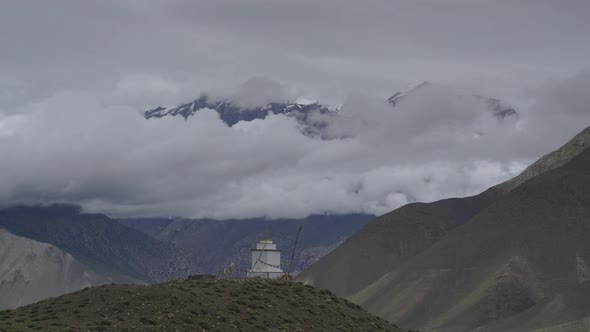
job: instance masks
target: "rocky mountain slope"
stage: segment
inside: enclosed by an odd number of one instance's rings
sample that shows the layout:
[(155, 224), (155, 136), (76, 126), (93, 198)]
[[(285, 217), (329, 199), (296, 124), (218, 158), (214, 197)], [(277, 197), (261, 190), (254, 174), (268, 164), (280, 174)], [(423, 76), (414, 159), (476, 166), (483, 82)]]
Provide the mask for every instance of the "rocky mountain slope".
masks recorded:
[(289, 281), (233, 280), (204, 279), (200, 280), (180, 280), (151, 286), (117, 285), (94, 287), (47, 300), (12, 311), (0, 311), (0, 331), (65, 331), (256, 331), (402, 331), (395, 326), (366, 312), (356, 305), (329, 292)]
[[(561, 166), (570, 161), (590, 146), (590, 126), (557, 150), (544, 156), (516, 177), (475, 196), (462, 198), (452, 198), (430, 203), (411, 203), (377, 218), (374, 222), (369, 223), (319, 262), (305, 271), (299, 276), (300, 280), (322, 287), (328, 287), (341, 296), (350, 296), (378, 279), (393, 268), (410, 259), (442, 238), (455, 228), (462, 225), (479, 212), (494, 202), (503, 195), (529, 179)], [(354, 278), (337, 278), (343, 275), (354, 275)], [(363, 271), (361, 276), (355, 270)]]
[(432, 203), (411, 203), (378, 218), (364, 227), (347, 240), (343, 244), (299, 275), (297, 279), (322, 288), (327, 288), (342, 296), (349, 296), (369, 285), (398, 265), (409, 260), (438, 241), (455, 228), (461, 225), (478, 212), (493, 202), (497, 195), (496, 190), (491, 190), (482, 194), (473, 197), (448, 199)]
[(515, 188), (519, 185), (532, 178), (545, 172), (564, 165), (580, 154), (583, 151), (590, 147), (590, 127), (588, 127), (573, 138), (559, 149), (544, 156), (527, 168), (519, 175), (503, 183), (496, 186), (495, 188), (503, 192), (507, 192)]
[(562, 167), (540, 175), (524, 183), (479, 213), (466, 223), (414, 259), (394, 269), (351, 298), (372, 312), (410, 327), (418, 327), (423, 330), (452, 331), (469, 331), (492, 321), (508, 317), (526, 310), (548, 297), (572, 289), (582, 282), (590, 279), (590, 182), (590, 149)]
[(117, 275), (126, 276), (146, 282), (158, 282), (186, 276), (190, 273), (190, 265), (187, 255), (170, 243), (159, 241), (131, 228), (122, 225), (103, 215), (80, 213), (77, 207), (65, 206), (51, 206), (49, 207), (16, 207), (0, 210), (0, 226), (16, 235), (37, 241), (51, 244), (68, 253), (93, 270), (103, 272), (108, 275)]
[(299, 280), (330, 289), (341, 295), (348, 296), (378, 315), (425, 331), (468, 331), (491, 322), (520, 313), (542, 302), (546, 298), (569, 290), (588, 279), (590, 212), (589, 190), (590, 150), (582, 149), (590, 134), (590, 130), (586, 129), (572, 141), (539, 163), (532, 174), (530, 169), (521, 174), (520, 186), (500, 185), (474, 197), (447, 200), (426, 204), (410, 204), (381, 217), (366, 226), (342, 245), (299, 276)]
[(411, 203), (378, 218), (364, 227), (347, 240), (343, 244), (299, 275), (297, 279), (322, 288), (327, 288), (342, 296), (350, 296), (372, 283), (395, 267), (411, 259), (438, 241), (455, 228), (460, 226), (484, 208), (491, 204), (498, 195), (494, 189), (473, 197), (447, 199), (432, 203)]
[(548, 297), (526, 311), (477, 329), (476, 332), (539, 332), (544, 331), (567, 332), (585, 332), (590, 330), (590, 281), (585, 281), (574, 288), (563, 293)]
[[(314, 263), (333, 249), (375, 217), (363, 214), (350, 214), (352, 215), (332, 216), (315, 215), (303, 219), (269, 220), (261, 218), (238, 220), (215, 220), (203, 219), (199, 220), (179, 219), (118, 219), (120, 223), (141, 231), (159, 240), (173, 243), (191, 255), (193, 271), (214, 274), (233, 263), (238, 271), (244, 271), (250, 267), (250, 250), (257, 241), (265, 237), (271, 237), (283, 252), (282, 257), (283, 269), (296, 274)], [(290, 260), (296, 235), (300, 226), (302, 230), (292, 266)]]
[(69, 254), (52, 245), (35, 241), (12, 234), (0, 227), (0, 309), (13, 308), (35, 302), (47, 298), (70, 292), (93, 285), (98, 285), (113, 281), (110, 277), (100, 275), (90, 269)]

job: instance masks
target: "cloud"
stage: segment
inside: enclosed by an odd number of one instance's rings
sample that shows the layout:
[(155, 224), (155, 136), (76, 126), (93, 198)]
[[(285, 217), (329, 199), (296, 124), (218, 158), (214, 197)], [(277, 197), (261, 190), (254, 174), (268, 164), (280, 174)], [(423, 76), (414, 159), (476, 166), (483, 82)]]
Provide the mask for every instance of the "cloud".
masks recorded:
[[(83, 3), (71, 0), (42, 1), (22, 0), (3, 4), (0, 14), (0, 156), (0, 204), (20, 202), (63, 202), (80, 204), (89, 210), (121, 215), (175, 215), (201, 217), (303, 216), (310, 213), (385, 212), (407, 202), (471, 194), (509, 177), (541, 155), (557, 147), (588, 124), (588, 74), (572, 75), (590, 69), (589, 1), (527, 0), (516, 2), (455, 0), (439, 1), (331, 0), (321, 1), (211, 0), (99, 1)], [(139, 112), (157, 106), (171, 106), (194, 99), (202, 92), (232, 97), (242, 104), (251, 105), (303, 95), (330, 104), (343, 104), (342, 116), (331, 118), (317, 116), (329, 135), (343, 139), (324, 141), (303, 136), (293, 119), (274, 115), (262, 120), (225, 127), (213, 111), (200, 111), (193, 119), (167, 118), (146, 122)], [(516, 106), (522, 118), (516, 122), (499, 122), (470, 99), (458, 100), (454, 95), (475, 93), (500, 98)], [(393, 111), (384, 100), (401, 87), (425, 80), (442, 83), (407, 99)]]
[(290, 94), (287, 87), (285, 85), (261, 76), (257, 76), (250, 79), (245, 82), (236, 93), (233, 94), (231, 100), (241, 107), (251, 107), (262, 106), (274, 102), (284, 102), (285, 100), (289, 100), (293, 98)]
[[(345, 135), (343, 139), (323, 140), (302, 135), (294, 119), (280, 115), (227, 127), (212, 110), (202, 110), (186, 121), (178, 116), (146, 121), (132, 108), (102, 103), (104, 98), (77, 92), (63, 93), (19, 109), (18, 114), (0, 117), (0, 151), (2, 151), (0, 201), (4, 205), (19, 203), (51, 203), (58, 202), (80, 204), (87, 210), (119, 215), (148, 215), (225, 218), (270, 217), (303, 217), (309, 214), (361, 212), (381, 214), (407, 203), (474, 194), (516, 174), (531, 161), (563, 141), (541, 141), (546, 135), (544, 126), (519, 128), (518, 123), (498, 121), (492, 114), (456, 98), (456, 90), (444, 87), (436, 87), (419, 93), (393, 108), (381, 100), (358, 94), (349, 97), (342, 109), (342, 115), (331, 119), (328, 128)], [(560, 109), (561, 122), (550, 124), (557, 137), (570, 137), (590, 122), (590, 112), (580, 112), (589, 102), (585, 94), (571, 94), (573, 88), (583, 92), (590, 87), (589, 75), (580, 75), (553, 86), (539, 97), (539, 102), (524, 115), (524, 123), (542, 122), (549, 109)]]
[(43, 2), (24, 0), (4, 5), (0, 14), (0, 43), (3, 51), (0, 57), (0, 82), (6, 77), (22, 83), (19, 94), (11, 96), (11, 105), (47, 98), (64, 90), (79, 89), (104, 92), (128, 77), (153, 77), (177, 85), (196, 87), (177, 96), (174, 90), (167, 96), (162, 95), (163, 103), (176, 98), (193, 98), (204, 90), (235, 91), (235, 85), (252, 77), (262, 75), (312, 92), (319, 99), (338, 99), (356, 91), (373, 96), (384, 97), (405, 85), (425, 80), (464, 85), (477, 79), (480, 91), (511, 93), (510, 101), (517, 98), (527, 85), (569, 76), (583, 69), (590, 69), (590, 45), (587, 32), (590, 24), (586, 18), (590, 3), (584, 0), (573, 0), (564, 5), (559, 1), (527, 0), (514, 3), (508, 1), (430, 0), (420, 2), (372, 0), (362, 2), (347, 0), (253, 1), (227, 0), (125, 1), (107, 0), (90, 3), (62, 0)]

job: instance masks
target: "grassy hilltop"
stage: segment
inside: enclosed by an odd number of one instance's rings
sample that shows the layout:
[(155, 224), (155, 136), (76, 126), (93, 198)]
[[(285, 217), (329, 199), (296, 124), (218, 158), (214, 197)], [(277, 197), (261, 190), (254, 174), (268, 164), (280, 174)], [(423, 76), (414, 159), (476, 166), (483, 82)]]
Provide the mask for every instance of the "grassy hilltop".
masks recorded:
[(135, 285), (107, 285), (89, 288), (19, 308), (0, 312), (0, 331), (286, 331), (402, 331), (386, 321), (370, 314), (356, 305), (328, 291), (290, 281), (274, 281), (257, 279), (239, 280), (209, 279), (181, 279), (174, 281), (149, 286)]

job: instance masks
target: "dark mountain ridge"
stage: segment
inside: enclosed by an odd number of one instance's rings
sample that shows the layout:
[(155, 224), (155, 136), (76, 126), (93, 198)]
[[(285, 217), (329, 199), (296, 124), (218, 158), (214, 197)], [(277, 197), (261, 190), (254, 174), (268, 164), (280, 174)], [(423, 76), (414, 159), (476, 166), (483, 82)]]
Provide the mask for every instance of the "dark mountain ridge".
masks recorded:
[(53, 245), (69, 253), (88, 266), (99, 271), (107, 271), (111, 273), (119, 274), (148, 282), (158, 282), (185, 276), (190, 274), (190, 265), (187, 255), (170, 243), (159, 241), (131, 228), (122, 225), (102, 214), (91, 214), (81, 213), (78, 207), (58, 205), (44, 207), (19, 206), (0, 210), (0, 226), (13, 234)]
[(263, 119), (270, 114), (282, 114), (295, 117), (300, 122), (304, 124), (308, 123), (308, 116), (313, 112), (317, 112), (321, 114), (329, 114), (337, 111), (337, 108), (333, 108), (322, 105), (316, 102), (299, 102), (295, 101), (289, 102), (274, 102), (259, 106), (244, 107), (239, 105), (228, 99), (214, 100), (206, 94), (201, 94), (198, 98), (191, 102), (180, 105), (172, 108), (159, 107), (146, 111), (144, 115), (146, 119), (155, 118), (160, 118), (166, 116), (181, 116), (186, 119), (202, 109), (211, 109), (217, 111), (221, 120), (230, 127), (241, 121), (251, 121), (257, 119)]
[[(568, 164), (540, 175), (524, 183), (486, 208), (470, 220), (412, 260), (395, 268), (370, 286), (351, 297), (369, 310), (389, 319), (396, 319), (406, 326), (427, 330), (448, 331), (466, 331), (521, 312), (534, 306), (545, 298), (575, 288), (579, 283), (590, 280), (590, 176), (590, 150), (587, 150)], [(413, 299), (409, 301), (405, 294), (413, 294)]]
[[(374, 215), (358, 214), (348, 215), (313, 215), (303, 219), (286, 219), (270, 220), (263, 218), (257, 218), (237, 220), (143, 218), (133, 219), (117, 219), (118, 222), (143, 232), (157, 239), (173, 243), (191, 255), (193, 271), (201, 273), (217, 274), (221, 270), (233, 263), (239, 270), (243, 271), (250, 267), (250, 250), (257, 241), (269, 236), (283, 252), (282, 259), (283, 270), (296, 274), (305, 269), (337, 246), (371, 220), (374, 219)], [(292, 265), (290, 260), (296, 236), (301, 225), (302, 229)]]

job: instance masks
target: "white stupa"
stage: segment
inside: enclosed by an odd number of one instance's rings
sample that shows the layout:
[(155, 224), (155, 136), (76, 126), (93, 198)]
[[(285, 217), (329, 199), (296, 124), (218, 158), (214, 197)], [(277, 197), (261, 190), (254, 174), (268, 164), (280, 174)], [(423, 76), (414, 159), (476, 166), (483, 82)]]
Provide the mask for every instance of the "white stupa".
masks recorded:
[(256, 244), (256, 248), (251, 250), (251, 257), (252, 261), (251, 268), (248, 273), (248, 277), (258, 277), (270, 279), (276, 279), (282, 277), (284, 273), (281, 268), (280, 254), (281, 252), (271, 240), (261, 240)]

